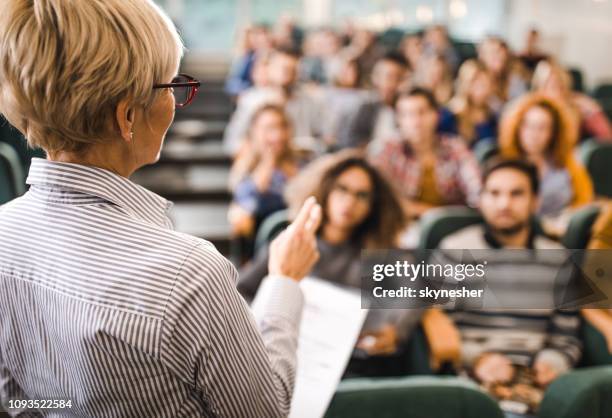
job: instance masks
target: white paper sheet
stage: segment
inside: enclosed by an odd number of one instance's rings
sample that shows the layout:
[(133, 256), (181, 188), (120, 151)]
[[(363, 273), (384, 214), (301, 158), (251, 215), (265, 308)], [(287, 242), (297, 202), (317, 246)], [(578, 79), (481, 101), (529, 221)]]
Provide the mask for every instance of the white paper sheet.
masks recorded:
[(358, 290), (338, 287), (320, 279), (308, 277), (301, 281), (305, 302), (300, 330), (298, 352), (298, 361), (295, 390), (293, 395), (291, 412), (289, 418), (322, 418), (335, 392), (352, 352), (367, 314), (367, 309), (361, 309), (361, 296)]

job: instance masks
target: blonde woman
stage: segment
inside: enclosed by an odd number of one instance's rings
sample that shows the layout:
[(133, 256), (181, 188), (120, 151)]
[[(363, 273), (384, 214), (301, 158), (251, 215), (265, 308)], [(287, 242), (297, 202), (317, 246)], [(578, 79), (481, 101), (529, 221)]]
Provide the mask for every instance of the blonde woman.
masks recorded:
[(266, 291), (256, 303), (254, 317), (235, 288), (236, 270), (209, 242), (173, 231), (167, 212), (171, 203), (127, 179), (137, 168), (156, 161), (176, 106), (188, 105), (199, 83), (188, 76), (176, 76), (183, 47), (172, 23), (151, 0), (2, 0), (0, 8), (0, 112), (25, 135), (30, 145), (44, 148), (49, 159), (34, 159), (28, 176), (29, 192), (0, 208), (0, 399), (12, 415), (38, 415), (38, 411), (25, 411), (17, 400), (57, 399), (54, 415), (101, 417), (255, 416), (283, 417), (288, 415), (294, 382), (298, 328), (303, 300), (298, 282), (318, 259), (315, 236), (321, 209), (310, 199), (292, 227), (272, 245)]
[(494, 141), (497, 135), (497, 117), (489, 105), (495, 90), (492, 76), (486, 67), (481, 62), (474, 60), (468, 60), (460, 67), (456, 83), (456, 94), (448, 105), (448, 111), (442, 112), (439, 129), (444, 132), (457, 133), (471, 148), (481, 141), (485, 139)]
[(235, 235), (248, 237), (252, 236), (260, 222), (270, 214), (285, 207), (283, 195), (287, 181), (296, 174), (298, 167), (297, 157), (291, 143), (292, 133), (290, 120), (281, 106), (274, 105), (265, 105), (256, 111), (250, 124), (248, 137), (232, 167), (230, 175), (230, 188), (233, 193), (233, 201), (229, 214), (229, 220)]
[(612, 126), (608, 118), (599, 104), (592, 98), (584, 94), (578, 92), (572, 91), (571, 78), (568, 72), (561, 66), (552, 60), (540, 61), (537, 66), (532, 79), (532, 86), (535, 91), (544, 94), (562, 102), (571, 109), (574, 117), (578, 119), (581, 138), (596, 138), (600, 140), (612, 141)]

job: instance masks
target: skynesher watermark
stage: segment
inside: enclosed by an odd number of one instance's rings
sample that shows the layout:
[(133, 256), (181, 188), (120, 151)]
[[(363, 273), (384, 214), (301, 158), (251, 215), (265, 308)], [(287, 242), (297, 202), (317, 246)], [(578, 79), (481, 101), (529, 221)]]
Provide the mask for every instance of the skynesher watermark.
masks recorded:
[(488, 250), (432, 250), (416, 252), (393, 250), (363, 251), (361, 256), (362, 280), (362, 305), (371, 309), (386, 308), (420, 308), (434, 306), (455, 309), (551, 309), (612, 308), (612, 250), (532, 250), (492, 249)]

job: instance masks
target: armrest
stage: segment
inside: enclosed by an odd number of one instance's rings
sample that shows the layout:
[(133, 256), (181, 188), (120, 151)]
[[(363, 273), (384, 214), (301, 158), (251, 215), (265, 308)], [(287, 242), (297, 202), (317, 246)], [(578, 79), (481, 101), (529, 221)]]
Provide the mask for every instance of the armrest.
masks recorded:
[(348, 379), (341, 382), (324, 418), (369, 418), (374, 416), (384, 418), (398, 417), (407, 418), (437, 417), (454, 418), (503, 418), (503, 413), (495, 401), (475, 384), (467, 379), (452, 377), (441, 377), (412, 376), (399, 378), (379, 379)]
[(433, 370), (438, 370), (442, 364), (449, 362), (456, 366), (460, 366), (461, 356), (461, 340), (459, 332), (456, 326), (446, 313), (437, 308), (431, 308), (426, 311), (423, 316), (422, 323), (423, 328), (430, 350), (430, 362)]
[(612, 316), (607, 310), (601, 309), (583, 309), (581, 312), (583, 317), (596, 329), (600, 332), (605, 339), (607, 346), (608, 350), (612, 355)]
[(600, 366), (580, 369), (570, 372), (561, 376), (550, 385), (546, 392), (538, 413), (538, 418), (581, 418), (587, 416), (594, 418), (603, 418), (612, 416), (612, 366)]

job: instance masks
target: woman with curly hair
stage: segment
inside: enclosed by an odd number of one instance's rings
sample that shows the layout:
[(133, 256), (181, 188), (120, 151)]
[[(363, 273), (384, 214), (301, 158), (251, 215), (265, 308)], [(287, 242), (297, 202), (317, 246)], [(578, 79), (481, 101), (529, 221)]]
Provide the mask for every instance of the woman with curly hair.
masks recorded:
[[(361, 287), (360, 254), (363, 249), (383, 249), (396, 248), (398, 235), (404, 228), (405, 218), (399, 201), (391, 187), (377, 170), (358, 151), (346, 150), (320, 158), (309, 165), (288, 184), (286, 195), (291, 219), (308, 196), (314, 196), (322, 207), (322, 220), (317, 233), (317, 242), (320, 258), (311, 271), (309, 275), (341, 285), (356, 288)], [(371, 355), (395, 352), (400, 341), (404, 340), (419, 317), (414, 312), (386, 310), (382, 313), (370, 314), (364, 327), (365, 334), (372, 338), (362, 339), (358, 346)], [(268, 252), (264, 249), (241, 273), (237, 288), (248, 301), (254, 297), (262, 280), (266, 276)]]
[(585, 168), (575, 159), (573, 151), (578, 137), (578, 130), (568, 109), (559, 101), (536, 93), (528, 94), (517, 100), (503, 116), (500, 132), (500, 150), (503, 157), (514, 158), (524, 157), (537, 166), (541, 180), (539, 215), (557, 215), (566, 208), (580, 206), (590, 202), (593, 198), (593, 185)]

